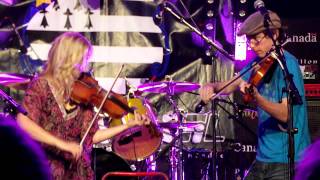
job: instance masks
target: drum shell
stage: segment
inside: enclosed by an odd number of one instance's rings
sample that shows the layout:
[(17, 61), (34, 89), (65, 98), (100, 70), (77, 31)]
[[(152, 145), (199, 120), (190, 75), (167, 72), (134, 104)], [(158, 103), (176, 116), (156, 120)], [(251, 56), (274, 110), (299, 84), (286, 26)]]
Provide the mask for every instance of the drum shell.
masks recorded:
[[(149, 102), (145, 98), (143, 101), (139, 98), (129, 98), (128, 103), (129, 107), (135, 108), (135, 111), (141, 114), (145, 114), (151, 119), (150, 125), (138, 126), (128, 129), (117, 135), (113, 139), (112, 147), (114, 152), (121, 157), (127, 160), (136, 161), (140, 161), (145, 159), (157, 151), (162, 141), (162, 133), (160, 129), (157, 124), (156, 114), (154, 112)], [(121, 119), (113, 119), (110, 123), (110, 127), (118, 126), (124, 123), (127, 123), (129, 119), (134, 118), (134, 115), (130, 113)]]

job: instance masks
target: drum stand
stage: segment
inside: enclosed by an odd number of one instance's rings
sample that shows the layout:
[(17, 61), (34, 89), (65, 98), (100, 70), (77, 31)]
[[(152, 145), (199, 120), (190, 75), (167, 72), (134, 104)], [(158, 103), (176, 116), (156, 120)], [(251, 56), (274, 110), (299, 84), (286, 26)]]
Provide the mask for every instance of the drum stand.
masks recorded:
[(2, 100), (4, 102), (5, 106), (4, 105), (4, 110), (3, 110), (4, 112), (14, 116), (16, 116), (16, 114), (20, 112), (21, 113), (25, 115), (27, 115), (27, 111), (11, 97), (5, 93), (5, 92), (0, 89), (0, 100)]
[(172, 143), (173, 145), (170, 149), (170, 156), (169, 154), (170, 160), (170, 164), (171, 168), (170, 169), (171, 179), (178, 180), (182, 180), (184, 179), (183, 162), (182, 153), (183, 155), (183, 139), (182, 135), (183, 131), (182, 123), (183, 117), (181, 113), (178, 108), (177, 103), (173, 100), (172, 96), (173, 98), (172, 92), (171, 94), (169, 89), (169, 92), (167, 96), (167, 98), (170, 104), (173, 108), (177, 116), (179, 125), (177, 129), (178, 131), (178, 135), (174, 135), (177, 136), (174, 138)]

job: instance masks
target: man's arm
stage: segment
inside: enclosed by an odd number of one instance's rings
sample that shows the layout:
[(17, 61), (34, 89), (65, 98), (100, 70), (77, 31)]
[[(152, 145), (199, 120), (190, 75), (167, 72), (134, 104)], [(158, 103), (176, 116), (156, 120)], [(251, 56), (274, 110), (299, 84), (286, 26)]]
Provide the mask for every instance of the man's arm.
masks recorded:
[(262, 96), (262, 95), (258, 93), (258, 94), (255, 95), (255, 98), (258, 106), (268, 113), (273, 117), (284, 123), (286, 123), (288, 119), (288, 113), (287, 98), (283, 98), (281, 103), (277, 103), (269, 101)]

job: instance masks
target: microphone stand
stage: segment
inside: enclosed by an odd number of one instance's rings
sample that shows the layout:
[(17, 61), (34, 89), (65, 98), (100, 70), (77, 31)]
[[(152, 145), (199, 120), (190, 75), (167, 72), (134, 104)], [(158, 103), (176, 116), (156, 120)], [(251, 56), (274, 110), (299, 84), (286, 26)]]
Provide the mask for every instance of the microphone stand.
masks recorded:
[(295, 171), (294, 156), (295, 158), (294, 139), (294, 135), (298, 132), (298, 128), (294, 127), (293, 114), (293, 106), (296, 105), (301, 105), (303, 104), (301, 96), (297, 88), (294, 83), (293, 79), (292, 78), (293, 76), (288, 70), (285, 59), (282, 53), (281, 46), (276, 46), (276, 53), (277, 51), (279, 55), (280, 53), (279, 59), (277, 59), (280, 66), (283, 72), (285, 78), (285, 82), (286, 86), (283, 90), (283, 91), (287, 92), (288, 110), (287, 128), (288, 140), (288, 174), (289, 178), (288, 179), (290, 180), (294, 178)]
[(163, 5), (164, 10), (168, 11), (171, 14), (176, 18), (182, 23), (188, 27), (194, 32), (196, 33), (202, 38), (210, 45), (216, 50), (220, 52), (222, 54), (227, 58), (233, 61), (235, 61), (235, 59), (229, 55), (229, 53), (220, 47), (216, 44), (209, 38), (203, 33), (198, 29), (193, 26), (189, 23), (182, 17), (176, 13), (169, 7), (166, 5), (169, 3), (164, 3)]
[[(303, 104), (301, 96), (292, 78), (293, 76), (288, 70), (285, 58), (283, 54), (282, 45), (278, 44), (274, 38), (271, 38), (275, 47), (276, 54), (279, 55), (275, 58), (278, 62), (281, 68), (285, 78), (285, 82), (286, 86), (282, 91), (287, 92), (288, 112), (287, 126), (288, 140), (288, 179), (290, 180), (294, 178), (294, 171), (295, 167), (294, 162), (295, 151), (294, 146), (294, 136), (298, 131), (298, 129), (294, 127), (293, 122), (293, 105), (301, 105)], [(272, 23), (269, 16), (269, 12), (262, 15), (264, 15), (264, 25), (267, 31), (269, 37), (273, 37), (273, 35), (269, 27), (270, 23)]]
[[(212, 130), (212, 141), (213, 139), (212, 148), (212, 157), (211, 161), (212, 165), (212, 179), (215, 180), (217, 176), (216, 175), (216, 165), (217, 167), (216, 159), (217, 151), (216, 134), (216, 125), (217, 119), (216, 108), (217, 104), (214, 98), (213, 100), (212, 98), (211, 103), (211, 116), (212, 126), (211, 124)], [(215, 70), (216, 68), (216, 61), (212, 60), (212, 70)], [(215, 82), (215, 73), (212, 72), (212, 82)], [(211, 58), (213, 58), (212, 56)]]
[[(210, 45), (213, 49), (218, 51), (227, 58), (231, 60), (231, 61), (235, 61), (233, 57), (230, 56), (228, 52), (221, 48), (217, 45), (209, 38), (203, 33), (201, 31), (190, 24), (182, 17), (180, 16), (176, 13), (167, 5), (169, 3), (164, 3), (163, 5), (163, 9), (167, 11), (180, 21), (182, 23), (188, 27), (194, 32), (196, 33)], [(212, 116), (211, 116), (213, 123), (212, 121), (212, 125), (213, 135), (212, 133), (213, 141), (213, 145), (212, 150), (214, 154), (212, 154), (213, 179), (215, 180), (216, 178), (216, 134), (215, 127), (216, 121), (215, 110), (216, 104), (213, 98), (212, 100), (212, 104), (211, 108)], [(213, 71), (216, 67), (216, 65), (215, 61), (212, 61), (212, 69)], [(182, 167), (180, 167), (179, 170), (180, 177), (178, 177), (178, 179), (181, 178), (182, 171)], [(214, 82), (215, 80), (214, 73), (213, 72), (212, 79)]]

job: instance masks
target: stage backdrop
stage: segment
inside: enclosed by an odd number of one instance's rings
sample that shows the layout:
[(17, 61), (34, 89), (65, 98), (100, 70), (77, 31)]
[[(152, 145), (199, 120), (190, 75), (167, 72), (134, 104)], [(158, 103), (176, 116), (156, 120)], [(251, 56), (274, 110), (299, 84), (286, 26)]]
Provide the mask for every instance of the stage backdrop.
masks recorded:
[[(27, 55), (20, 54), (17, 47), (2, 50), (0, 54), (0, 62), (1, 72), (28, 74), (33, 75), (41, 70), (41, 66), (46, 60), (51, 41), (60, 34), (67, 31), (75, 31), (83, 34), (94, 44), (94, 52), (91, 61), (93, 73), (101, 86), (108, 90), (122, 63), (126, 66), (112, 91), (122, 94), (127, 94), (129, 87), (136, 87), (152, 79), (156, 81), (169, 80), (164, 78), (168, 74), (173, 81), (184, 81), (202, 84), (209, 82), (215, 77), (215, 81), (227, 80), (233, 76), (233, 63), (217, 54), (204, 64), (204, 53), (203, 46), (196, 45), (193, 41), (195, 37), (188, 28), (166, 13), (160, 24), (154, 21), (154, 15), (160, 2), (147, 0), (143, 1), (139, 0), (105, 0), (92, 2), (72, 0), (57, 1), (36, 8), (34, 3), (27, 4), (27, 12), (21, 15), (25, 20), (26, 28), (19, 31), (28, 50)], [(198, 121), (204, 126), (197, 130), (202, 135), (199, 140), (192, 141), (192, 138), (186, 138), (186, 147), (212, 149), (212, 130), (210, 108), (207, 107), (206, 113), (193, 116), (187, 116), (186, 121)], [(226, 109), (217, 108), (217, 135), (219, 143), (234, 137), (233, 128), (233, 122), (228, 113), (233, 111), (232, 106), (223, 103), (220, 105)], [(170, 114), (173, 110), (164, 94), (145, 93), (142, 95), (148, 98), (155, 109), (159, 122), (163, 120), (163, 116)], [(173, 96), (179, 107), (185, 114), (193, 113), (195, 105), (200, 101), (198, 95), (186, 92)], [(199, 27), (204, 28), (201, 19), (203, 17), (205, 1), (187, 1), (185, 6), (195, 17)], [(4, 89), (20, 103), (24, 91), (18, 91), (14, 89)], [(180, 2), (172, 1), (178, 7), (183, 7)], [(214, 60), (217, 66), (213, 69), (210, 64)], [(190, 133), (186, 132), (188, 136), (193, 136), (194, 128)], [(232, 96), (224, 98), (232, 101)]]

